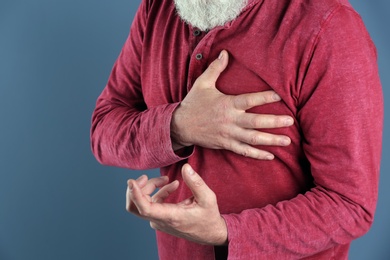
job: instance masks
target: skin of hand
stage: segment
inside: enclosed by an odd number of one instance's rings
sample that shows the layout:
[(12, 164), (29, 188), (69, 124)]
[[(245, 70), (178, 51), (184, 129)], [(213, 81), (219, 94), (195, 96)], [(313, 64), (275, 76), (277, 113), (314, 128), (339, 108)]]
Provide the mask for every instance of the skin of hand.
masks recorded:
[(254, 145), (264, 145), (287, 146), (292, 142), (289, 137), (281, 135), (275, 135), (259, 131), (259, 129), (284, 127), (291, 126), (294, 122), (293, 117), (282, 115), (268, 115), (249, 113), (245, 111), (250, 108), (282, 100), (274, 91), (268, 91), (237, 95), (226, 95), (219, 91), (216, 86), (216, 82), (220, 74), (224, 71), (228, 64), (229, 54), (224, 50), (216, 60), (211, 63), (207, 69), (195, 82), (193, 86), (187, 95), (173, 113), (171, 124), (171, 136), (173, 149), (177, 150), (186, 146), (196, 145), (207, 148), (214, 149), (226, 149), (247, 157), (258, 159), (272, 160), (275, 157), (269, 152), (255, 148)]
[[(215, 193), (209, 188), (203, 180), (192, 168), (189, 164), (185, 164), (182, 168), (182, 174), (184, 182), (192, 192), (193, 196), (183, 201), (176, 204), (164, 203), (164, 200), (179, 187), (179, 182), (176, 180), (170, 183), (167, 176), (149, 179), (144, 175), (135, 180), (128, 180), (128, 186), (126, 194), (126, 208), (129, 212), (149, 221), (152, 228), (163, 232), (201, 244), (212, 245), (222, 245), (227, 244), (227, 229), (226, 224), (219, 211)], [(158, 188), (160, 189), (153, 195), (151, 194)]]

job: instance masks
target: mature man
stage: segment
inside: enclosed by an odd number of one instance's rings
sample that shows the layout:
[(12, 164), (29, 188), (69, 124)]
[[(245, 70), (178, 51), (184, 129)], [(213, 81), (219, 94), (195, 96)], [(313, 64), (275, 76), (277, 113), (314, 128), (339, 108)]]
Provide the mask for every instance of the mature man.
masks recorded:
[(159, 257), (163, 259), (347, 259), (350, 241), (366, 233), (372, 223), (376, 204), (380, 161), (383, 117), (383, 100), (376, 62), (376, 50), (359, 16), (346, 0), (311, 1), (307, 0), (143, 0), (134, 20), (129, 36), (115, 65), (107, 85), (98, 100), (94, 113), (91, 134), (93, 152), (101, 163), (134, 169), (161, 168), (162, 177), (150, 179), (145, 176), (128, 182), (127, 209), (150, 222), (157, 231)]

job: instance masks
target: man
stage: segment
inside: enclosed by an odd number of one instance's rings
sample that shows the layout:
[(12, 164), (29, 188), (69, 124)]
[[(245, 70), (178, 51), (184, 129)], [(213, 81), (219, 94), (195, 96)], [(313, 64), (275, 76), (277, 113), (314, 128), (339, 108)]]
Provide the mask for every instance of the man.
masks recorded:
[(101, 163), (134, 169), (161, 168), (162, 177), (150, 179), (145, 176), (128, 182), (127, 210), (149, 221), (156, 232), (160, 259), (328, 259), (347, 259), (350, 241), (367, 232), (372, 223), (377, 197), (383, 118), (383, 102), (376, 62), (376, 50), (359, 16), (346, 0), (311, 1), (307, 0), (282, 1), (260, 0), (143, 0), (137, 13), (128, 38), (94, 111), (91, 134), (93, 152)]

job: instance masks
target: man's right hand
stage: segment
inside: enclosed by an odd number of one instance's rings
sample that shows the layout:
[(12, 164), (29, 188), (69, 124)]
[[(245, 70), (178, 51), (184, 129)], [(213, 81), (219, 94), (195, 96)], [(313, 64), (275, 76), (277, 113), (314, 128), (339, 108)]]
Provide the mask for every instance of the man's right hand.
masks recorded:
[(280, 101), (280, 97), (273, 91), (268, 91), (237, 95), (225, 95), (216, 88), (216, 82), (219, 76), (227, 66), (228, 62), (228, 53), (223, 50), (217, 60), (213, 61), (207, 69), (195, 82), (192, 88), (173, 114), (171, 125), (171, 134), (173, 149), (176, 150), (186, 146), (196, 145), (207, 148), (214, 149), (225, 149), (247, 157), (258, 159), (271, 160), (274, 158), (273, 154), (266, 151), (255, 148), (254, 145), (263, 145), (286, 146), (292, 142), (289, 137), (281, 135), (276, 135), (262, 132), (258, 129), (271, 128), (277, 128), (291, 126), (294, 122), (290, 116), (269, 115), (249, 113), (245, 111), (250, 108), (278, 101)]

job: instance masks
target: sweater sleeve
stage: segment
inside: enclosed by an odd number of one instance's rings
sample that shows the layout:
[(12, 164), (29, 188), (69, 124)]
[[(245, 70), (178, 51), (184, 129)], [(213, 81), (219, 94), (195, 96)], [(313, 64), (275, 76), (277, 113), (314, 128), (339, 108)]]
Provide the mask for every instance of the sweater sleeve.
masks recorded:
[(366, 233), (372, 224), (377, 198), (381, 151), (383, 120), (383, 96), (377, 68), (376, 50), (358, 14), (347, 7), (340, 6), (324, 24), (313, 45), (312, 55), (308, 60), (306, 76), (300, 91), (298, 119), (302, 132), (302, 146), (311, 167), (309, 172), (313, 177), (315, 186), (311, 190), (292, 199), (257, 209), (249, 209), (237, 214), (228, 214), (223, 216), (228, 226), (229, 259), (298, 259), (310, 256), (336, 246), (347, 244)]
[(142, 91), (141, 66), (143, 38), (148, 14), (148, 1), (141, 2), (131, 27), (129, 36), (125, 43), (119, 56), (115, 63), (107, 84), (97, 101), (92, 117), (91, 138), (91, 145), (92, 151), (99, 162), (103, 164), (133, 169), (143, 169), (158, 168), (171, 164), (184, 159), (173, 151), (170, 135), (170, 125), (172, 114), (179, 103), (174, 103), (148, 108), (144, 101)]

